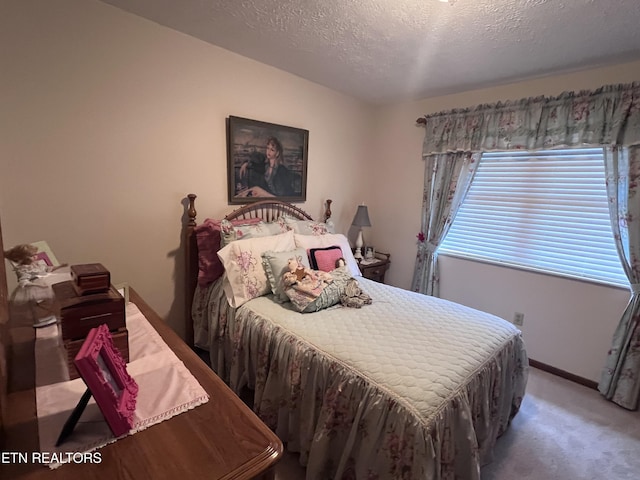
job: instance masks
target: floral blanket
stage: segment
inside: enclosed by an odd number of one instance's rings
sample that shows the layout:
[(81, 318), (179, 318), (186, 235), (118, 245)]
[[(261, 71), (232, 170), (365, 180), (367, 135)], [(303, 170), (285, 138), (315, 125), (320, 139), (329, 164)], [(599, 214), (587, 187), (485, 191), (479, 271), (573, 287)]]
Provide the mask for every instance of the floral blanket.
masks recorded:
[[(303, 316), (290, 306), (278, 304), (267, 296), (254, 299), (232, 312), (225, 308), (226, 300), (213, 288), (195, 297), (194, 313), (201, 337), (206, 333), (213, 367), (237, 393), (247, 386), (254, 390), (254, 411), (281, 437), (290, 451), (299, 452), (308, 479), (452, 479), (480, 480), (480, 465), (491, 460), (492, 448), (520, 407), (527, 380), (527, 358), (520, 332), (514, 326), (500, 318), (449, 302), (361, 279), (362, 286), (376, 301), (360, 309), (337, 306)], [(208, 311), (214, 315), (205, 320)]]

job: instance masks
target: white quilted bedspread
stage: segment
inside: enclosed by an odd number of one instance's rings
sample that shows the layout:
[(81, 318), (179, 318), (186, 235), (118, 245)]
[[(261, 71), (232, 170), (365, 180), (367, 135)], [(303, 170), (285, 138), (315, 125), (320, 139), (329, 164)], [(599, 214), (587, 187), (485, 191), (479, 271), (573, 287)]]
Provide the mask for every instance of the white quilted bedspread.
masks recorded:
[(268, 297), (261, 297), (248, 302), (243, 308), (248, 308), (308, 342), (338, 360), (357, 370), (360, 374), (390, 393), (407, 408), (415, 412), (426, 423), (445, 406), (448, 399), (457, 393), (477, 371), (520, 331), (511, 324), (495, 316), (448, 301), (378, 284), (363, 278), (358, 278), (361, 288), (374, 299), (373, 304), (359, 309), (344, 308), (339, 306), (318, 312), (301, 315), (274, 302)]

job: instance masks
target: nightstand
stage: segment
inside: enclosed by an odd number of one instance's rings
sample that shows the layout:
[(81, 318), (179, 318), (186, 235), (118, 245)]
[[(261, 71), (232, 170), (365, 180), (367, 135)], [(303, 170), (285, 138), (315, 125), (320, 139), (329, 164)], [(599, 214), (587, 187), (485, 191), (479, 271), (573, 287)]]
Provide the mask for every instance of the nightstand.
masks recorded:
[(385, 274), (390, 265), (390, 254), (376, 252), (375, 257), (376, 262), (364, 264), (360, 261), (359, 267), (364, 277), (381, 283), (384, 283)]

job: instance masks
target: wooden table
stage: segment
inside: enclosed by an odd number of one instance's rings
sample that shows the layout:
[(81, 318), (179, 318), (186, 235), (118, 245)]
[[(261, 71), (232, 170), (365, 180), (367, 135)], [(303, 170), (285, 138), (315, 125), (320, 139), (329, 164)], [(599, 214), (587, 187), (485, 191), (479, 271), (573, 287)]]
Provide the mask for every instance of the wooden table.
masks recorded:
[[(0, 478), (43, 479), (203, 479), (228, 479), (273, 478), (273, 466), (281, 456), (283, 448), (281, 441), (164, 322), (140, 297), (132, 288), (130, 298), (208, 393), (211, 397), (207, 403), (100, 449), (101, 464), (66, 464), (53, 471), (41, 464), (3, 463), (0, 458)], [(38, 430), (34, 387), (35, 375), (34, 346), (34, 328), (19, 316), (11, 320), (12, 353), (9, 368), (9, 389), (7, 411), (6, 442), (1, 451), (30, 453), (38, 451)]]

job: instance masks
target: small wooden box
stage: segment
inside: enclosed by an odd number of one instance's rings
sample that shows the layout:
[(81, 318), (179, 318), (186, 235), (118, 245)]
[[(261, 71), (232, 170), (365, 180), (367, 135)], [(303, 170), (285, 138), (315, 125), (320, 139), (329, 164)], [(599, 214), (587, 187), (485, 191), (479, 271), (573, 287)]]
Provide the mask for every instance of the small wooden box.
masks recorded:
[[(80, 340), (67, 340), (63, 342), (66, 355), (70, 381), (79, 377), (78, 372), (74, 364), (74, 360), (85, 340), (84, 338)], [(128, 332), (126, 328), (122, 328), (115, 331), (110, 332), (115, 346), (119, 351), (126, 363), (129, 363)]]
[(104, 293), (108, 291), (110, 287), (110, 272), (100, 263), (72, 265), (70, 269), (75, 288), (78, 295), (86, 295), (94, 293)]
[(85, 338), (91, 329), (105, 323), (111, 332), (126, 328), (124, 299), (112, 285), (105, 293), (86, 295), (78, 295), (74, 287), (74, 281), (66, 281), (52, 285), (58, 308), (58, 317), (60, 321), (60, 325), (62, 340), (80, 340)]

